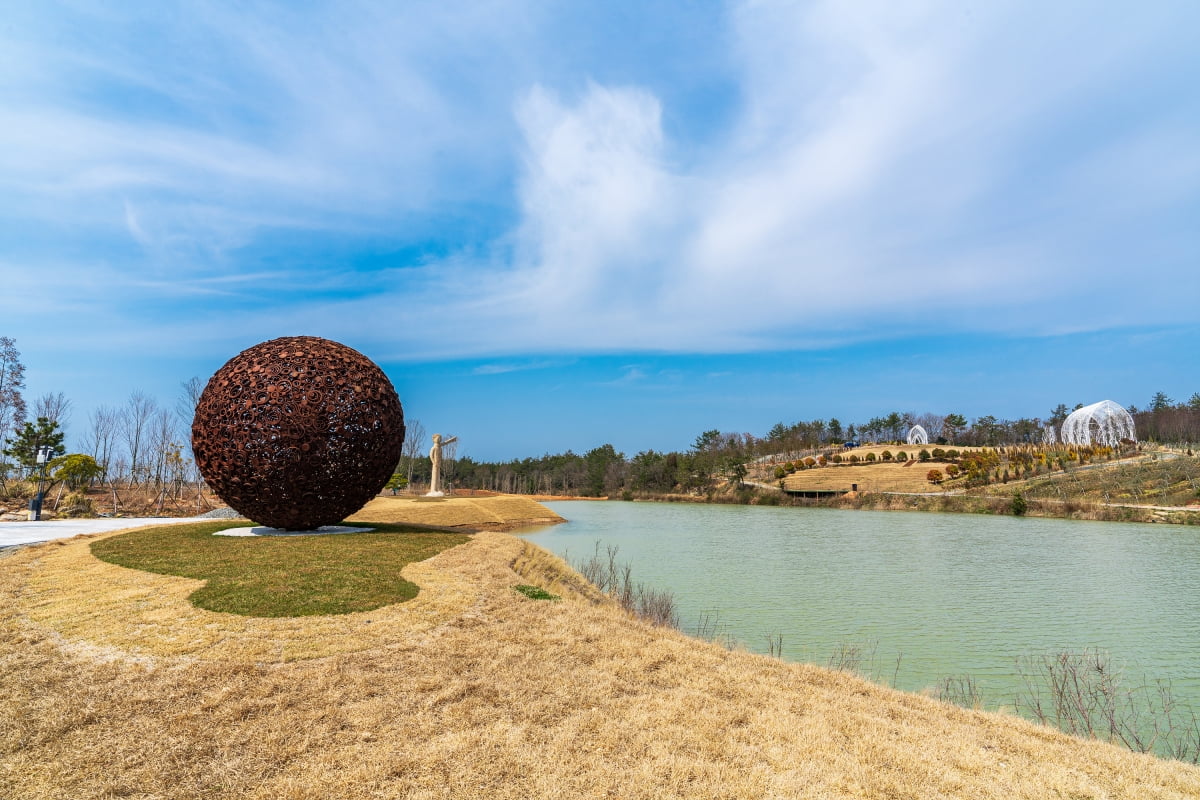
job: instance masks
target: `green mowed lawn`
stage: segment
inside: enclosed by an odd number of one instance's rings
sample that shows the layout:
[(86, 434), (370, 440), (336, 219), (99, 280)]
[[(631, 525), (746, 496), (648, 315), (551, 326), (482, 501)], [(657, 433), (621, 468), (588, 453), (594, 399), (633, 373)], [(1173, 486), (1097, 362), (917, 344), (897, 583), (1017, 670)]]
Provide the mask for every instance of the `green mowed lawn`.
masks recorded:
[(370, 523), (371, 533), (265, 537), (234, 537), (213, 535), (240, 524), (225, 520), (143, 529), (94, 542), (90, 549), (98, 559), (129, 568), (208, 581), (206, 585), (191, 595), (191, 602), (202, 609), (259, 617), (280, 617), (340, 614), (366, 611), (414, 598), (420, 588), (399, 576), (404, 565), (426, 559), (469, 540), (466, 534), (438, 532), (391, 524)]

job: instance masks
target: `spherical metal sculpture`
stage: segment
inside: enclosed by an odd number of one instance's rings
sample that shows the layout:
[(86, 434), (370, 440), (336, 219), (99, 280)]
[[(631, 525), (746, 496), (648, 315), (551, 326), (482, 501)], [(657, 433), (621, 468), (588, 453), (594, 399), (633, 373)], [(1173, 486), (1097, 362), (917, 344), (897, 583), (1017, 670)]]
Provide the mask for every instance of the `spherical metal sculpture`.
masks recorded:
[(198, 402), (192, 428), (192, 441), (197, 467), (214, 492), (232, 508), (257, 523), (280, 529), (307, 530), (339, 522), (361, 507), (384, 487), (400, 457), (405, 431), (401, 403), (389, 379), (372, 361), (349, 347), (318, 337), (286, 337), (260, 343), (235, 356), (210, 379)]

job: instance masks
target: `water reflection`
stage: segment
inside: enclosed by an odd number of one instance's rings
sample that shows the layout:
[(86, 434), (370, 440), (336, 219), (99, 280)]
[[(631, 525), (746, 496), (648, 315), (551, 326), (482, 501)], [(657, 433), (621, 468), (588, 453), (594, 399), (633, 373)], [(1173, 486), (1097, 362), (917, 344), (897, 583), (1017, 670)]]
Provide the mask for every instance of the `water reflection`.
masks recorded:
[(675, 592), (685, 632), (717, 621), (717, 630), (751, 651), (766, 653), (777, 636), (781, 638), (784, 659), (824, 664), (849, 644), (881, 681), (919, 692), (950, 676), (972, 675), (990, 708), (1008, 705), (1022, 685), (1014, 661), (1022, 655), (1089, 648), (1107, 650), (1137, 677), (1171, 679), (1176, 694), (1200, 710), (1200, 531), (1184, 527), (979, 516), (757, 507), (605, 502), (547, 503), (569, 523), (527, 534), (537, 544), (577, 562), (591, 553), (596, 543), (619, 546), (620, 558), (633, 564), (635, 579)]

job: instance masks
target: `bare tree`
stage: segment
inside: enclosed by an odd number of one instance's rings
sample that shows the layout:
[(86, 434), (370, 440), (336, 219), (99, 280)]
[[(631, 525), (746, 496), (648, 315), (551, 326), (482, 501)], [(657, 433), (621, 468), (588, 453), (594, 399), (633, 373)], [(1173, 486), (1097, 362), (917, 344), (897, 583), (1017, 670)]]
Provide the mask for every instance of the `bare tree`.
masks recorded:
[(453, 437), (445, 441), (441, 450), (441, 467), (440, 472), (441, 482), (445, 489), (447, 494), (452, 494), (457, 473), (457, 448), (458, 444), (457, 437)]
[(9, 337), (0, 337), (0, 439), (17, 429), (25, 420), (26, 405), (20, 390), (24, 387), (24, 366), (20, 360), (20, 355), (15, 346), (15, 340)]
[(402, 447), (401, 468), (405, 469), (408, 485), (411, 487), (414, 470), (417, 459), (423, 457), (426, 433), (421, 421), (414, 419), (406, 420), (406, 430), (405, 439)]
[(69, 420), (72, 402), (61, 392), (47, 393), (38, 398), (35, 404), (35, 417), (43, 417), (59, 425), (60, 429), (65, 429), (66, 423)]
[(932, 442), (942, 436), (943, 430), (944, 416), (926, 412), (915, 417), (915, 423), (920, 425), (926, 430), (928, 438)]
[(127, 447), (129, 456), (129, 471), (131, 483), (136, 483), (141, 474), (147, 472), (144, 462), (149, 423), (158, 408), (156, 401), (139, 390), (134, 390), (121, 413), (120, 431)]
[(99, 465), (105, 470), (104, 477), (108, 477), (111, 460), (114, 454), (113, 449), (118, 430), (120, 415), (118, 411), (106, 406), (101, 406), (94, 409), (90, 417), (89, 428), (83, 439), (84, 449), (88, 451)]
[(189, 429), (194, 421), (195, 411), (206, 384), (201, 378), (195, 376), (181, 383), (181, 393), (177, 400), (175, 409), (181, 423)]
[[(207, 384), (200, 377), (194, 376), (181, 384), (181, 393), (177, 399), (175, 410), (182, 427), (180, 435), (182, 442), (179, 458), (183, 460), (181, 468), (185, 474), (195, 470), (195, 455), (192, 445), (191, 429), (194, 421), (196, 408)], [(183, 459), (183, 453), (187, 454), (189, 458)], [(199, 496), (199, 484), (197, 490)]]
[(116, 514), (119, 510), (121, 506), (121, 500), (117, 489), (116, 482), (117, 477), (126, 473), (128, 467), (128, 463), (123, 455), (118, 454), (114, 451), (111, 462), (110, 461), (106, 471), (106, 479), (110, 489), (112, 501), (112, 513)]
[(171, 477), (169, 473), (174, 472), (177, 465), (172, 462), (179, 457), (181, 446), (178, 441), (178, 431), (174, 417), (167, 408), (159, 408), (152, 416), (147, 425), (146, 450), (147, 471), (156, 485), (161, 485)]

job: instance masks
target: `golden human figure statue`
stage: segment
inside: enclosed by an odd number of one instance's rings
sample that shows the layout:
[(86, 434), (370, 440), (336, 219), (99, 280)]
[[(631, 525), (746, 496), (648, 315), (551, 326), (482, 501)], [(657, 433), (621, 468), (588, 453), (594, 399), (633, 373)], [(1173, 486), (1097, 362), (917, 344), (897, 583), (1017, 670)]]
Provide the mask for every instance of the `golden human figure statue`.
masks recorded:
[(443, 440), (440, 434), (435, 433), (432, 438), (433, 444), (429, 453), (432, 465), (430, 489), (426, 496), (436, 497), (445, 496), (440, 489), (440, 472), (443, 446), (457, 441), (457, 435)]

